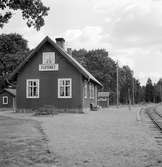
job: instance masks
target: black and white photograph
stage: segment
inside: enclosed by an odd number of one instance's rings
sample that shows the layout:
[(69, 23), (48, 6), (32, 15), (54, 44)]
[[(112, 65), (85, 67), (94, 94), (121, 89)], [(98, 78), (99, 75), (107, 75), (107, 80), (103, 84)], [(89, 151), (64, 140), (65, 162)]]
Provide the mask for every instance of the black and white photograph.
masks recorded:
[(0, 167), (162, 167), (162, 0), (0, 0)]

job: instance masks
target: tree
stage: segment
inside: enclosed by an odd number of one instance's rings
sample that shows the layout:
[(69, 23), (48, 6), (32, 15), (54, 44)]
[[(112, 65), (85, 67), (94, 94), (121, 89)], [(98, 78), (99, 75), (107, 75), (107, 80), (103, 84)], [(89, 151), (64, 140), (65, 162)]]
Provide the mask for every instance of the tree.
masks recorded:
[(21, 35), (17, 34), (3, 34), (1, 35), (0, 36), (0, 76), (4, 79), (8, 73), (12, 72), (20, 62), (22, 62), (27, 55), (28, 55), (29, 51), (27, 44), (27, 42)]
[[(103, 91), (107, 91), (111, 92), (112, 95), (114, 95), (116, 91), (115, 92), (116, 78), (116, 66), (115, 61), (114, 61), (108, 56), (108, 52), (107, 51), (103, 49), (99, 49), (87, 51), (83, 49), (78, 51), (73, 51), (73, 57), (77, 60), (91, 73), (103, 84)], [(113, 101), (113, 96), (112, 99)], [(110, 101), (111, 103), (111, 100)]]
[(85, 59), (85, 55), (86, 55), (88, 51), (84, 49), (79, 49), (81, 50), (73, 50), (72, 52), (72, 56), (81, 64), (85, 67), (86, 67), (85, 61), (86, 63)]
[[(110, 104), (116, 104), (116, 98), (117, 94), (116, 87), (117, 83), (116, 72), (116, 64), (114, 60), (110, 58), (107, 51), (103, 49), (99, 49), (93, 50), (88, 51), (84, 49), (79, 49), (81, 50), (74, 50), (72, 56), (78, 61), (91, 73), (103, 84), (103, 88), (102, 91), (109, 91), (110, 93)], [(138, 103), (142, 101), (144, 101), (144, 91), (145, 89), (141, 87), (139, 81), (134, 78), (133, 77), (132, 71), (129, 66), (118, 67), (119, 73), (119, 87), (120, 103), (125, 104), (132, 101), (131, 100), (133, 97), (133, 90), (132, 92), (133, 86), (133, 78), (134, 80), (134, 88), (135, 102)]]
[(157, 103), (162, 101), (162, 78), (160, 78), (158, 82), (154, 85), (154, 94), (155, 102)]
[(144, 97), (144, 87), (141, 87), (139, 80), (135, 79), (134, 84), (134, 93), (135, 103), (137, 104), (141, 102), (144, 102), (145, 98)]
[(131, 68), (130, 70), (129, 66), (123, 66), (123, 67), (119, 69), (119, 81), (120, 97), (120, 101), (123, 103), (127, 103), (131, 101), (132, 90), (132, 86), (133, 78)]
[(0, 28), (3, 28), (4, 24), (8, 23), (8, 21), (12, 18), (13, 12), (13, 11), (18, 10), (20, 10), (22, 14), (22, 18), (25, 20), (27, 20), (27, 26), (30, 27), (32, 26), (38, 30), (44, 25), (44, 17), (48, 15), (48, 13), (49, 7), (44, 6), (41, 0), (1, 0), (0, 3), (0, 9), (4, 11), (4, 14), (1, 13), (0, 16)]
[(145, 101), (148, 102), (153, 102), (154, 100), (154, 87), (152, 83), (152, 81), (149, 77), (146, 84), (145, 93)]

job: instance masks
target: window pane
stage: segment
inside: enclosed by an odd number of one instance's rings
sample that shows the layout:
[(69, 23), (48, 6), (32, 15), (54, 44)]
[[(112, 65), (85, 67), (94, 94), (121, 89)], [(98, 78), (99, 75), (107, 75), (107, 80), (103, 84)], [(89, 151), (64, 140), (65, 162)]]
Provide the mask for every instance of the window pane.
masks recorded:
[(55, 53), (53, 52), (47, 52), (43, 53), (43, 64), (55, 64)]
[(64, 96), (64, 87), (60, 87), (60, 96)]
[(59, 83), (60, 86), (63, 86), (64, 85), (64, 81), (62, 80), (60, 80)]
[(32, 96), (32, 87), (29, 87), (28, 90), (28, 96)]
[(7, 103), (7, 97), (4, 98), (4, 103)]
[(33, 87), (33, 96), (37, 96), (37, 87)]
[(65, 91), (66, 92), (65, 96), (70, 96), (70, 86), (66, 86)]
[(37, 82), (33, 82), (33, 86), (37, 86)]
[(70, 85), (70, 80), (66, 80), (66, 85)]
[(30, 80), (28, 83), (29, 87), (33, 86), (32, 85), (32, 82)]

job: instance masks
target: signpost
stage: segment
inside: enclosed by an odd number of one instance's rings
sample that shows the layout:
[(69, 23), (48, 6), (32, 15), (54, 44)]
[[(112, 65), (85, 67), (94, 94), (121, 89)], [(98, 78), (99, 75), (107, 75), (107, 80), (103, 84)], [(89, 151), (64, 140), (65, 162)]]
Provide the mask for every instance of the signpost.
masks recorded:
[(109, 98), (110, 92), (98, 92), (98, 105), (99, 105), (104, 108), (107, 107), (109, 107)]

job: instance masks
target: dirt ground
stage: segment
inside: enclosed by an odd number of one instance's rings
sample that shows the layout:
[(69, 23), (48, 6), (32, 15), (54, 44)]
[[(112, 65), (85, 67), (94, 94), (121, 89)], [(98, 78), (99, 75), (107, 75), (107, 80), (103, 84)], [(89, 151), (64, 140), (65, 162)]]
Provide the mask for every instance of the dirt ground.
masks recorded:
[(64, 167), (162, 167), (162, 147), (159, 146), (154, 139), (151, 130), (147, 124), (147, 120), (139, 121), (136, 120), (136, 113), (139, 109), (138, 107), (130, 110), (129, 112), (128, 108), (112, 109), (108, 109), (101, 112), (93, 112), (86, 114), (61, 114), (54, 117), (54, 118), (44, 122), (43, 126), (50, 139), (52, 147), (58, 161), (57, 166)]
[(25, 120), (12, 118), (0, 116), (0, 167), (51, 167), (54, 163), (54, 159), (48, 149), (46, 136), (43, 132), (41, 127), (39, 123), (35, 121), (29, 120)]
[[(162, 167), (162, 146), (159, 146), (154, 137), (157, 132), (153, 133), (150, 127), (150, 120), (142, 114), (140, 121), (137, 121), (137, 111), (141, 110), (138, 106), (130, 109), (129, 111), (128, 107), (122, 107), (118, 108), (114, 107), (96, 112), (90, 112), (86, 114), (59, 114), (54, 116), (40, 117), (33, 117), (29, 114), (19, 114), (3, 112), (6, 115), (14, 117), (38, 120), (42, 122), (42, 127), (49, 139), (49, 147), (51, 151), (53, 151), (55, 159), (55, 164), (51, 167)], [(0, 140), (7, 143), (6, 146), (12, 146), (10, 141), (15, 140), (14, 134), (22, 139), (21, 133), (16, 133), (23, 130), (25, 137), (30, 136), (35, 139), (41, 138), (40, 135), (34, 127), (30, 125), (31, 121), (28, 122), (26, 126), (19, 127), (16, 122), (16, 128), (13, 127), (14, 133), (12, 133), (12, 129), (8, 130), (4, 138), (8, 140)], [(28, 164), (39, 161), (37, 155), (34, 156), (35, 161), (32, 161), (32, 156), (26, 159), (27, 155), (33, 155), (29, 152), (23, 151), (24, 154), (18, 153), (19, 157), (17, 161), (21, 160), (21, 167), (24, 162)], [(4, 154), (6, 161), (0, 161), (9, 163), (12, 162), (10, 155)], [(43, 156), (40, 152), (40, 157), (48, 155), (45, 150), (44, 142), (42, 139), (42, 144), (44, 149)], [(0, 139), (2, 134), (6, 131), (6, 129), (0, 128)], [(21, 142), (16, 142), (17, 150), (20, 146)], [(31, 147), (35, 141), (27, 147), (35, 148), (35, 146)], [(0, 123), (0, 126), (10, 126)], [(32, 128), (32, 132), (30, 131), (26, 130)], [(26, 129), (27, 125), (31, 128)], [(30, 166), (36, 167), (33, 165), (25, 165)], [(12, 151), (11, 157), (14, 155)], [(41, 167), (41, 164), (36, 166)], [(10, 166), (7, 165), (3, 167)]]
[(159, 104), (156, 108), (157, 111), (162, 114), (162, 103), (160, 106)]

